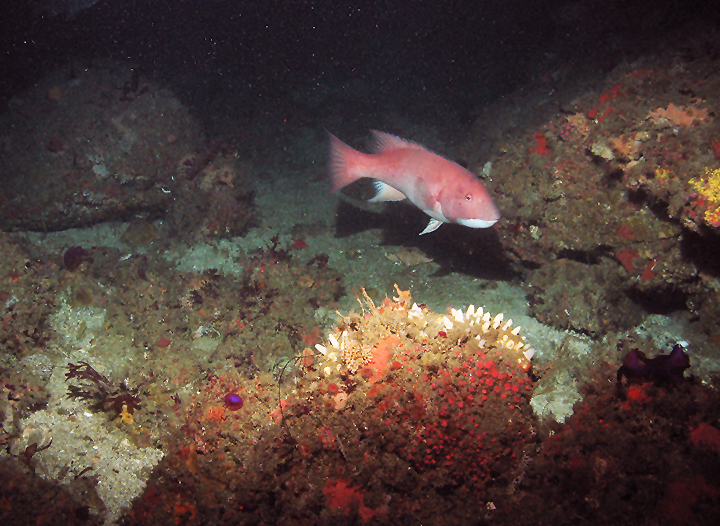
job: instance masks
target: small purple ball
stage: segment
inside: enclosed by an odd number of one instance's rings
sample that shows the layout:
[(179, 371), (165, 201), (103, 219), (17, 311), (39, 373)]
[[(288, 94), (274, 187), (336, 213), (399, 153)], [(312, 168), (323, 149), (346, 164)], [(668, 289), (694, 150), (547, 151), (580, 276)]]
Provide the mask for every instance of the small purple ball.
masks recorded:
[(236, 393), (230, 393), (224, 396), (224, 402), (227, 408), (232, 411), (236, 411), (242, 408), (244, 404), (242, 397)]

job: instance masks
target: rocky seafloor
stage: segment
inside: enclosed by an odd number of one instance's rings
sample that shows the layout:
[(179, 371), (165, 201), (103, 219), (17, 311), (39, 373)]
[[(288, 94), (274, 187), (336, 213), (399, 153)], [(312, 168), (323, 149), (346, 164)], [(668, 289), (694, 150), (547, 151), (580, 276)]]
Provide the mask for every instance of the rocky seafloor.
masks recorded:
[[(270, 158), (228, 138), (208, 138), (171, 92), (123, 65), (101, 63), (91, 70), (57, 72), (10, 104), (2, 134), (4, 178), (11, 173), (33, 182), (4, 193), (1, 211), (0, 305), (1, 453), (0, 519), (5, 524), (366, 524), (619, 524), (712, 524), (720, 519), (720, 426), (715, 373), (718, 369), (720, 148), (717, 52), (712, 41), (694, 49), (622, 65), (588, 88), (551, 76), (558, 93), (548, 103), (542, 82), (534, 94), (518, 93), (482, 113), (463, 144), (446, 151), (481, 176), (504, 216), (493, 229), (478, 231), (448, 225), (419, 238), (425, 218), (402, 204), (355, 206), (362, 188), (339, 199), (326, 195), (323, 133), (311, 130), (286, 137), (290, 148)], [(392, 131), (446, 153), (435, 129), (404, 123)], [(678, 343), (689, 358), (689, 369), (665, 358)], [(308, 158), (282, 169), (289, 151)], [(504, 124), (487, 131), (492, 115), (505, 115)]]

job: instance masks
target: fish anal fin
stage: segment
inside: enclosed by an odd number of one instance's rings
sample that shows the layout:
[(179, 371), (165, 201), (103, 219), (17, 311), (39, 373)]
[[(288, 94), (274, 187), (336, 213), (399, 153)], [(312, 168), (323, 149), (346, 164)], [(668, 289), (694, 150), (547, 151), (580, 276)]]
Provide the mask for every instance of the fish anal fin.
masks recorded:
[(381, 181), (377, 180), (373, 182), (377, 194), (368, 202), (373, 202), (400, 201), (406, 199), (406, 197), (404, 193)]
[(372, 130), (372, 133), (375, 139), (375, 143), (373, 149), (374, 153), (381, 153), (388, 150), (399, 149), (405, 149), (426, 150), (423, 146), (410, 140), (406, 140), (394, 135), (376, 130)]
[(435, 231), (442, 223), (439, 219), (432, 218), (426, 227), (419, 235), (421, 235)]

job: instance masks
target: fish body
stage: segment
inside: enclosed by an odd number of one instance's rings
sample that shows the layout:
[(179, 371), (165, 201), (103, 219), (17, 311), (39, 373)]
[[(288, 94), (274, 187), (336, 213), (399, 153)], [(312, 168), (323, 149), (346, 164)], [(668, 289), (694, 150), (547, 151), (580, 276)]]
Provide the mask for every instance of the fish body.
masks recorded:
[(455, 223), (473, 228), (486, 228), (492, 226), (500, 217), (500, 213), (482, 182), (472, 173), (458, 164), (430, 151), (418, 144), (384, 132), (372, 131), (375, 138), (375, 153), (367, 154), (355, 150), (330, 134), (330, 164), (331, 192), (335, 192), (361, 178), (375, 178), (376, 195), (369, 202), (408, 200), (432, 218), (421, 234), (432, 232), (443, 223)]

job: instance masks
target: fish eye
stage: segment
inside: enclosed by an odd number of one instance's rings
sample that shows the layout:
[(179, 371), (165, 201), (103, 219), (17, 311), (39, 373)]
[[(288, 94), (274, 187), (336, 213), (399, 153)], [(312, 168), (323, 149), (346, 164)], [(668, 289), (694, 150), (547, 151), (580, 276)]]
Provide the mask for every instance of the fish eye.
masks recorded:
[(472, 196), (471, 194), (467, 194), (465, 197), (466, 201), (472, 201)]

